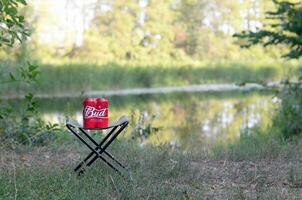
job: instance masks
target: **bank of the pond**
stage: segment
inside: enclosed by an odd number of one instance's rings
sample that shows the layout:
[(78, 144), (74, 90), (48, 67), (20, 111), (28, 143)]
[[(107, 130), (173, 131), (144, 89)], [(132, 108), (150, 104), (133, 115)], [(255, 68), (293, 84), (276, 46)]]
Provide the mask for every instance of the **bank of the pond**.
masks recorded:
[[(121, 177), (101, 162), (98, 162), (86, 171), (85, 175), (79, 178), (73, 173), (73, 168), (86, 154), (85, 150), (69, 144), (53, 144), (47, 147), (34, 147), (29, 148), (19, 147), (14, 151), (1, 149), (0, 176), (0, 199), (19, 199), (23, 200), (36, 199), (158, 199), (291, 199), (302, 199), (302, 175), (301, 164), (302, 152), (300, 147), (301, 143), (285, 145), (272, 138), (266, 143), (254, 144), (250, 152), (241, 152), (246, 155), (244, 160), (226, 149), (232, 156), (209, 151), (202, 148), (196, 152), (183, 152), (164, 146), (160, 147), (144, 146), (143, 148), (131, 143), (123, 142), (116, 143), (111, 150), (120, 160), (128, 166), (132, 173), (133, 182)], [(254, 149), (267, 149), (260, 158)], [(273, 141), (275, 148), (269, 146)], [(277, 149), (277, 153), (271, 153)]]
[[(77, 98), (83, 96), (97, 97), (100, 96), (120, 96), (139, 95), (162, 94), (166, 94), (178, 92), (186, 92), (190, 93), (201, 92), (223, 92), (246, 91), (246, 92), (254, 90), (264, 90), (269, 91), (273, 88), (279, 86), (279, 81), (271, 82), (264, 84), (251, 83), (241, 84), (243, 85), (232, 83), (234, 84), (205, 84), (182, 86), (167, 87), (147, 88), (138, 88), (118, 90), (108, 90), (88, 91), (84, 91), (71, 93), (69, 92), (49, 94), (45, 94), (41, 93), (35, 94), (35, 98)], [(20, 99), (24, 98), (25, 94), (10, 94), (0, 98), (5, 100), (10, 99)]]
[[(17, 96), (30, 89), (36, 93), (43, 95), (49, 95), (56, 94), (61, 95), (62, 93), (79, 95), (88, 91), (118, 91), (127, 89), (138, 88), (180, 87), (184, 86), (206, 84), (231, 84), (235, 83), (239, 84), (244, 83), (267, 83), (273, 81), (281, 80), (289, 69), (295, 70), (295, 67), (283, 67), (284, 63), (254, 64), (227, 63), (203, 64), (196, 66), (181, 64), (174, 66), (168, 66), (137, 65), (111, 63), (103, 65), (89, 64), (69, 64), (55, 65), (39, 64), (40, 75), (38, 83), (29, 88), (24, 84), (15, 83), (5, 84), (0, 84), (0, 96)], [(9, 76), (7, 69), (11, 72), (15, 72), (18, 64), (14, 63), (7, 63), (3, 61), (0, 64), (0, 78), (4, 82)]]

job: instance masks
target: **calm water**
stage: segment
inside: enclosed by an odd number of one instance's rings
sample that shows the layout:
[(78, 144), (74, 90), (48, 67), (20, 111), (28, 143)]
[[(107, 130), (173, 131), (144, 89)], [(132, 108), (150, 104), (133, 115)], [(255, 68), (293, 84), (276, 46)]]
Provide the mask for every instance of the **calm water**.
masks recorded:
[[(130, 120), (130, 124), (124, 137), (132, 137), (138, 140), (141, 144), (147, 143), (160, 144), (167, 143), (178, 146), (186, 149), (199, 144), (211, 144), (217, 142), (226, 142), (235, 140), (240, 134), (244, 130), (259, 126), (263, 128), (270, 124), (272, 116), (277, 105), (274, 101), (272, 94), (256, 92), (231, 92), (226, 93), (180, 93), (165, 95), (152, 95), (113, 97), (109, 97), (109, 120), (112, 122), (117, 119), (122, 115), (126, 115)], [(56, 99), (38, 99), (42, 117), (51, 122), (65, 123), (66, 116), (82, 122), (82, 117), (81, 113), (82, 105), (82, 98), (60, 98)], [(15, 100), (16, 106), (21, 105)]]

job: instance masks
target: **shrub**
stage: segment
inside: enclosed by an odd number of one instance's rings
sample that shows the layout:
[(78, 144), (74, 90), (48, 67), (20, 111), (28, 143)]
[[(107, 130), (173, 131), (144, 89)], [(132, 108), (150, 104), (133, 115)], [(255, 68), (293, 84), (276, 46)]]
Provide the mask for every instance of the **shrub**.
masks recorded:
[(302, 87), (301, 82), (295, 82), (285, 81), (281, 90), (277, 95), (281, 100), (281, 104), (277, 114), (276, 114), (274, 119), (273, 120), (273, 128), (280, 132), (281, 135), (286, 139), (288, 139), (294, 136), (300, 135), (302, 132)]
[[(58, 124), (47, 123), (38, 117), (37, 106), (33, 93), (28, 92), (23, 100), (24, 108), (21, 112), (15, 109), (9, 103), (5, 104), (1, 104), (0, 111), (0, 138), (10, 142), (8, 144), (12, 145), (21, 143), (22, 144), (44, 144), (51, 139), (54, 135), (48, 133), (58, 130)], [(10, 78), (11, 79), (1, 84), (5, 84), (14, 82), (18, 82), (22, 84), (30, 85), (34, 83), (39, 73), (38, 66), (33, 65), (28, 62), (27, 67), (20, 67), (16, 75), (10, 74)]]

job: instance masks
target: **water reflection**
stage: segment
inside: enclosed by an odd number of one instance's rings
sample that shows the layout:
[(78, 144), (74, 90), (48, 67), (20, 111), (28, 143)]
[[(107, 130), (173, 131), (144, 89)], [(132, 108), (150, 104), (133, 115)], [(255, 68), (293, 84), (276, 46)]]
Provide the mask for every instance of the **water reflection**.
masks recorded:
[[(256, 126), (265, 127), (270, 123), (273, 111), (277, 104), (273, 102), (272, 95), (266, 93), (252, 92), (248, 93), (236, 92), (230, 93), (181, 93), (165, 95), (152, 95), (121, 97), (109, 97), (109, 117), (111, 121), (118, 118), (122, 115), (126, 115), (130, 119), (130, 124), (125, 137), (131, 137), (135, 134), (142, 136), (137, 140), (143, 144), (147, 143), (158, 144), (169, 143), (173, 145), (180, 146), (185, 149), (197, 145), (231, 141), (237, 138), (243, 130), (249, 129)], [(82, 122), (82, 116), (81, 112), (82, 106), (82, 101), (79, 97), (75, 99), (40, 99), (39, 102), (42, 112), (43, 118), (49, 121), (59, 123), (64, 123), (67, 116)]]

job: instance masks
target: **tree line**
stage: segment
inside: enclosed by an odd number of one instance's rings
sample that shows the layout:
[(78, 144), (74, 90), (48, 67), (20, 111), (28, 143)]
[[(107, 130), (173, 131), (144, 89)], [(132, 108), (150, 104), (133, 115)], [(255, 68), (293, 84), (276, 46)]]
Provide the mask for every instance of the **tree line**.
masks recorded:
[[(233, 34), (245, 30), (254, 31), (261, 27), (269, 20), (265, 18), (265, 12), (276, 7), (272, 1), (258, 0), (164, 0), (160, 1), (150, 0), (116, 0), (112, 1), (106, 0), (95, 0), (94, 2), (81, 7), (81, 17), (83, 21), (87, 20), (87, 16), (91, 15), (83, 30), (77, 32), (74, 39), (67, 38), (60, 45), (43, 43), (38, 37), (33, 37), (22, 46), (23, 53), (14, 56), (24, 56), (27, 51), (37, 55), (41, 58), (45, 57), (68, 58), (87, 58), (91, 60), (113, 61), (120, 60), (161, 60), (165, 61), (174, 60), (189, 60), (240, 59), (247, 57), (252, 59), (258, 56), (278, 57), (280, 50), (271, 49), (267, 50), (257, 47), (247, 51), (242, 51), (238, 45), (243, 42), (239, 39), (233, 38)], [(42, 18), (46, 13), (41, 13), (41, 5), (38, 11), (29, 5), (23, 9), (23, 13), (30, 22), (29, 27), (35, 35), (40, 36), (44, 33), (40, 32), (42, 26), (48, 26), (55, 14)], [(66, 0), (66, 5), (76, 5), (78, 1), (74, 0)], [(15, 54), (10, 48), (3, 55), (8, 53)], [(76, 40), (77, 36), (81, 37), (81, 43)], [(31, 3), (35, 5), (35, 0)]]

